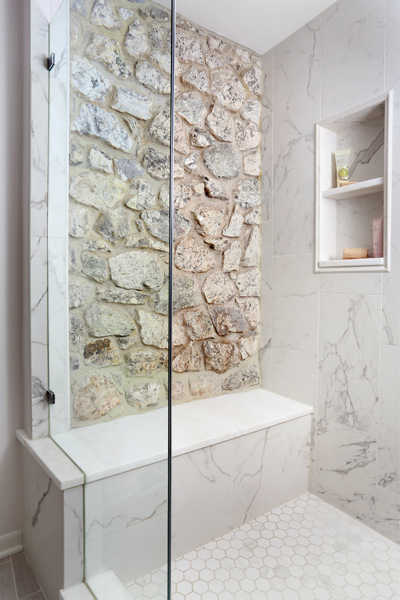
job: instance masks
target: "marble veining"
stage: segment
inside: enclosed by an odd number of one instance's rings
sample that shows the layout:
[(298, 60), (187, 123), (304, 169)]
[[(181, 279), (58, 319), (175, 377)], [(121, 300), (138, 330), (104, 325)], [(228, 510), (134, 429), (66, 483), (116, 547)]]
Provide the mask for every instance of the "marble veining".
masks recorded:
[(261, 187), (261, 218), (263, 223), (272, 218), (272, 197), (273, 175), (273, 165), (272, 158), (273, 154), (272, 150), (273, 146), (273, 111), (272, 104), (273, 100), (272, 96), (273, 86), (272, 82), (273, 78), (273, 52), (271, 51), (263, 55), (262, 60), (262, 96), (261, 100), (262, 104), (261, 123), (261, 154), (262, 164)]

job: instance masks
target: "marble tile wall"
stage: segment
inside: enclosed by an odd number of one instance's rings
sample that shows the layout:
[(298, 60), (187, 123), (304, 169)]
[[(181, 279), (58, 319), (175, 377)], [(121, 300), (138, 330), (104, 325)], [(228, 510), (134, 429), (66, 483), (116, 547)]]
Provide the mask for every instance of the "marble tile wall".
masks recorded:
[[(262, 197), (263, 248), (262, 279), (263, 283), (262, 320), (265, 324), (261, 358), (263, 387), (314, 406), (310, 487), (312, 491), (396, 541), (400, 540), (399, 404), (400, 370), (400, 162), (400, 3), (396, 0), (339, 0), (319, 16), (263, 56), (262, 140), (263, 162)], [(392, 263), (391, 273), (319, 274), (313, 273), (314, 231), (314, 122), (391, 89), (395, 90), (393, 178)], [(379, 151), (373, 161), (381, 161)]]

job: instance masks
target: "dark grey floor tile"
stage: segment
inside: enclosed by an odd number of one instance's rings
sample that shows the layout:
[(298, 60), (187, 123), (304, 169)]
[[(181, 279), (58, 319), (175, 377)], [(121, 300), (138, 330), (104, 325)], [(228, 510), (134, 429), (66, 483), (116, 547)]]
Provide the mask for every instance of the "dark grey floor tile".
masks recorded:
[(20, 599), (23, 600), (46, 600), (42, 592), (40, 591), (36, 593), (27, 597), (25, 598), (27, 599)]
[(0, 565), (6, 563), (6, 562), (10, 562), (10, 557), (6, 557), (1, 559), (0, 560)]
[(41, 590), (40, 587), (24, 554), (21, 552), (11, 557), (12, 566), (13, 566), (15, 580), (18, 598), (20, 600)]
[(16, 590), (15, 590), (13, 573), (12, 571), (11, 560), (0, 565), (0, 600), (17, 600)]

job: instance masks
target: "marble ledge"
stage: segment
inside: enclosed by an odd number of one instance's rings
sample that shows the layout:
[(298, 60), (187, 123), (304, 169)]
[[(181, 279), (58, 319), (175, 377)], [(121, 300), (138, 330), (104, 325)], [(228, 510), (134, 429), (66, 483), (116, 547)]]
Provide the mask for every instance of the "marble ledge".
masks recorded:
[(48, 475), (57, 487), (63, 491), (73, 487), (79, 486), (84, 484), (84, 475), (80, 470), (57, 445), (50, 437), (31, 440), (23, 429), (19, 429), (16, 434), (18, 439), (21, 443)]
[(60, 591), (59, 600), (93, 600), (93, 596), (92, 594), (84, 583), (80, 583)]

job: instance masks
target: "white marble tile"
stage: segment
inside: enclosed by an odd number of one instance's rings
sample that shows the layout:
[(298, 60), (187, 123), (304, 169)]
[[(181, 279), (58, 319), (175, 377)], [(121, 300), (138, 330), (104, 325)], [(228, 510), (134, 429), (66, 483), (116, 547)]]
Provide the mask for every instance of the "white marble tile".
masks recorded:
[(260, 348), (260, 355), (261, 381), (261, 387), (264, 389), (271, 390), (271, 369), (272, 347), (272, 330), (261, 325)]
[(228, 532), (232, 526), (233, 459), (234, 455), (234, 441), (232, 440), (180, 456), (173, 459), (172, 472), (172, 553), (175, 558), (218, 536)]
[(384, 88), (385, 8), (380, 5), (377, 9), (363, 16), (344, 29), (340, 30), (337, 34), (322, 41), (322, 66), (321, 85), (322, 119), (329, 116), (342, 111), (383, 92)]
[(376, 8), (381, 6), (384, 11), (384, 2), (381, 0), (339, 0), (333, 4), (322, 13), (322, 39), (325, 39), (337, 33)]
[(400, 5), (398, 0), (387, 0), (387, 10), (386, 33), (387, 37), (386, 41), (385, 74), (385, 87), (387, 91), (393, 88), (398, 90), (400, 86), (400, 72), (398, 66), (400, 58)]
[(382, 346), (381, 353), (380, 392), (378, 438), (377, 481), (378, 485), (399, 495), (400, 491), (400, 348), (393, 346)]
[(70, 430), (70, 403), (69, 392), (65, 393), (56, 393), (56, 400), (55, 404), (49, 406), (49, 417), (48, 415), (49, 423), (49, 435), (53, 436)]
[(275, 148), (274, 153), (274, 170), (273, 229), (273, 237), (274, 241), (273, 250), (273, 255), (303, 254), (313, 252), (314, 244), (314, 135), (309, 134)]
[(269, 221), (272, 217), (272, 186), (273, 166), (272, 157), (273, 135), (272, 131), (273, 119), (273, 110), (272, 106), (273, 98), (273, 50), (263, 55), (262, 60), (262, 103), (261, 126), (261, 151), (262, 163), (261, 194), (262, 198), (261, 211), (262, 221)]
[(69, 0), (58, 1), (59, 6), (56, 11), (55, 1), (52, 0), (52, 18), (49, 30), (49, 42), (50, 52), (54, 52), (56, 57), (56, 64), (51, 73), (50, 79), (57, 79), (66, 83), (68, 80), (69, 48)]
[(272, 369), (271, 378), (271, 390), (276, 393), (282, 395), (311, 406), (315, 412), (317, 400), (317, 376), (302, 372), (280, 367), (275, 364)]
[(375, 438), (353, 429), (319, 418), (317, 426), (315, 474), (315, 493), (325, 499), (338, 508), (373, 527), (374, 523), (377, 443)]
[(30, 220), (29, 226), (30, 234), (36, 236), (47, 236), (47, 180), (48, 174), (47, 170), (48, 154), (48, 74), (38, 74), (32, 71), (31, 76), (31, 112), (30, 135)]
[(47, 244), (47, 237), (42, 237), (30, 236), (30, 243), (31, 278), (30, 285), (31, 319), (31, 340), (36, 343), (47, 345)]
[(71, 588), (60, 590), (60, 600), (93, 600), (93, 596), (92, 594), (84, 583), (82, 583), (69, 587)]
[(31, 397), (31, 412), (32, 434), (32, 439), (37, 439), (45, 437), (49, 434), (49, 406), (46, 398), (44, 394), (39, 397)]
[[(68, 87), (66, 83), (57, 79), (51, 78), (49, 88), (49, 165), (50, 175), (55, 170), (67, 174), (68, 170), (68, 132), (69, 118)], [(49, 223), (49, 235), (57, 235), (51, 229)], [(61, 192), (64, 199), (65, 197), (65, 192)]]
[(49, 174), (49, 185), (48, 189), (49, 193), (48, 200), (48, 222), (49, 240), (52, 238), (60, 238), (67, 239), (68, 235), (68, 173), (59, 171), (55, 169), (50, 169)]
[(318, 414), (317, 415), (377, 437), (379, 381), (380, 332), (381, 296), (371, 296), (335, 294), (322, 294), (320, 301), (319, 365)]
[(383, 198), (381, 193), (355, 198), (350, 201), (337, 202), (336, 235), (336, 252), (338, 257), (342, 258), (344, 249), (357, 247), (368, 248), (368, 256), (373, 256), (373, 219), (383, 216)]
[(272, 365), (291, 369), (314, 375), (317, 373), (317, 345), (319, 276), (313, 273), (313, 258), (312, 254), (292, 256), (275, 256), (273, 260), (273, 318), (272, 341)]
[(315, 122), (320, 120), (320, 87), (321, 17), (318, 16), (274, 48), (274, 86), (273, 105), (274, 109), (273, 122), (273, 129), (274, 145), (281, 144), (297, 138), (313, 131)]
[(400, 545), (400, 496), (389, 491), (389, 490), (378, 485), (376, 495), (375, 518), (375, 529), (380, 533)]
[(63, 505), (64, 515), (63, 519), (64, 529), (64, 587), (67, 588), (84, 580), (84, 503), (83, 486), (77, 486), (64, 491), (63, 496)]
[(273, 223), (271, 220), (262, 223), (261, 228), (261, 312), (261, 325), (270, 329), (272, 326), (272, 257), (273, 235)]
[(382, 312), (382, 344), (389, 345), (400, 346), (400, 196), (392, 198), (392, 210), (391, 269), (390, 273), (383, 273)]
[(89, 542), (134, 525), (140, 522), (166, 512), (167, 508), (167, 460), (136, 469), (87, 484), (85, 490), (85, 513), (86, 541)]
[(33, 0), (30, 4), (30, 41), (31, 63), (31, 72), (38, 73), (47, 74), (48, 40), (48, 27), (51, 17), (51, 0)]
[(378, 295), (382, 293), (382, 274), (378, 273), (321, 273), (320, 278), (320, 289), (321, 293), (345, 294), (353, 294)]

